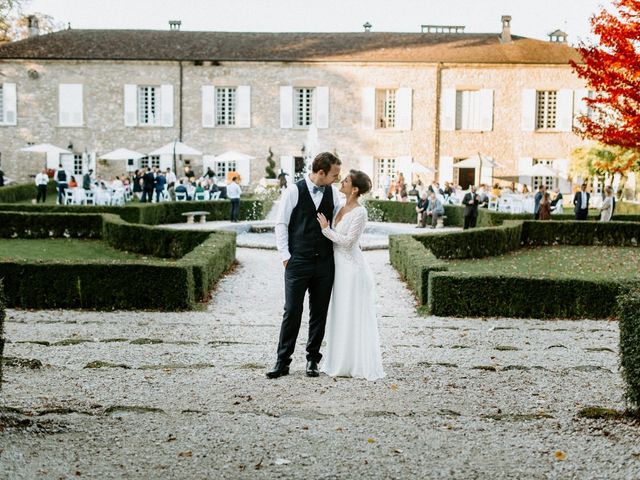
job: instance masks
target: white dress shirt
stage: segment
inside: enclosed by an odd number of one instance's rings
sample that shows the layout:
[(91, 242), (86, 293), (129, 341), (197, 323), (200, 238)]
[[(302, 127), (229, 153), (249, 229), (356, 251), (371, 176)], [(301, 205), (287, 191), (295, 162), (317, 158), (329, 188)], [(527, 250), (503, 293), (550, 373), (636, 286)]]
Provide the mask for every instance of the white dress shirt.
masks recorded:
[(581, 209), (584, 210), (588, 208), (587, 195), (587, 193), (585, 192), (581, 192)]
[(39, 186), (40, 185), (47, 185), (49, 180), (49, 176), (41, 172), (36, 175), (35, 180), (35, 184)]
[(239, 199), (241, 195), (241, 188), (236, 182), (232, 182), (227, 185), (227, 191), (226, 191), (228, 199)]
[[(289, 238), (288, 229), (291, 216), (293, 209), (297, 206), (299, 197), (298, 189), (295, 183), (287, 188), (282, 195), (279, 205), (275, 229), (276, 241), (277, 248), (283, 261), (288, 261), (291, 256), (289, 249)], [(317, 210), (322, 200), (324, 193), (319, 191), (314, 194), (313, 187), (316, 186), (307, 175), (305, 179), (310, 195)], [(337, 188), (332, 185), (328, 185), (324, 188), (331, 188), (333, 196), (334, 208), (333, 215), (334, 217), (341, 206), (340, 201), (340, 194)]]

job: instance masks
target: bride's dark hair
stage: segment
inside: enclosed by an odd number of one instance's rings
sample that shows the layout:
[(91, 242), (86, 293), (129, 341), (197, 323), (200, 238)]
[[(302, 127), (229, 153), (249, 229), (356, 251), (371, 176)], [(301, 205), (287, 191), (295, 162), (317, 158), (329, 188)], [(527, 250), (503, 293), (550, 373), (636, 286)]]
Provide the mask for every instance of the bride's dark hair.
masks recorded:
[(370, 178), (365, 172), (357, 170), (352, 169), (349, 174), (351, 178), (352, 187), (353, 186), (358, 188), (358, 196), (363, 195), (370, 191), (372, 187), (372, 183)]

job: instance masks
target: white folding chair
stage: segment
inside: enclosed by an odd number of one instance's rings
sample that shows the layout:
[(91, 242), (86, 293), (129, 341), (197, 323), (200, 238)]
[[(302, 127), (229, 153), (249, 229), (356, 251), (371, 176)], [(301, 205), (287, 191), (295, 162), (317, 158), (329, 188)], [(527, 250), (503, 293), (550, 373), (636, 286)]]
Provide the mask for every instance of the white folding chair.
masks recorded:
[(119, 205), (121, 206), (125, 204), (125, 201), (124, 194), (123, 190), (115, 190), (111, 197), (111, 205)]
[(506, 197), (502, 197), (498, 205), (498, 211), (501, 212), (508, 213), (512, 213), (512, 201), (510, 198)]
[(194, 200), (199, 201), (205, 201), (205, 193), (204, 191), (202, 192), (196, 192), (194, 196)]
[(66, 205), (70, 205), (74, 204), (74, 192), (70, 189), (66, 189), (65, 191), (64, 200), (64, 204)]
[(210, 194), (210, 200), (218, 200), (220, 198), (221, 192), (219, 191), (217, 191)]
[(175, 192), (175, 200), (178, 201), (185, 201), (187, 200), (187, 196), (186, 192)]
[(84, 199), (85, 205), (95, 205), (95, 195), (93, 191), (85, 191), (85, 201)]

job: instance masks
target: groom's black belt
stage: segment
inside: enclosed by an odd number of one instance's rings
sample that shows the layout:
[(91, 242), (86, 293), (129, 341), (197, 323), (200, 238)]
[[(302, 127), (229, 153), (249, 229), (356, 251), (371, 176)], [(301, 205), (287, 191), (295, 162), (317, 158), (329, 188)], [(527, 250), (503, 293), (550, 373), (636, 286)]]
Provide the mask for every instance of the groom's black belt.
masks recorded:
[(316, 261), (325, 260), (333, 257), (333, 252), (329, 253), (330, 254), (324, 253), (326, 254), (318, 253), (310, 253), (304, 252), (306, 253), (292, 253), (291, 259), (301, 259), (309, 261)]

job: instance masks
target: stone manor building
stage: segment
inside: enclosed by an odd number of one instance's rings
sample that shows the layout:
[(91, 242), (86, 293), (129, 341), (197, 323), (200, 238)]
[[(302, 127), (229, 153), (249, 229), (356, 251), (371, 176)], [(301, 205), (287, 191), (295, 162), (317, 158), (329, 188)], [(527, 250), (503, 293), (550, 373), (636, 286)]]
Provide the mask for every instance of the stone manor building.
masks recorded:
[[(317, 128), (319, 148), (337, 152), (346, 168), (359, 168), (371, 174), (376, 188), (380, 188), (400, 171), (408, 179), (420, 172), (424, 181), (456, 182), (464, 186), (511, 178), (534, 187), (541, 182), (569, 191), (570, 183), (561, 178), (530, 178), (522, 174), (534, 163), (546, 163), (566, 175), (571, 151), (584, 142), (571, 129), (588, 93), (567, 62), (581, 59), (560, 30), (552, 33), (549, 42), (510, 35), (510, 17), (504, 16), (500, 33), (464, 33), (464, 27), (423, 26), (422, 33), (386, 33), (370, 31), (368, 24), (361, 33), (241, 33), (180, 31), (176, 21), (167, 31), (127, 30), (66, 30), (40, 36), (35, 27), (30, 38), (0, 46), (0, 164), (8, 177), (25, 180), (44, 166), (45, 154), (19, 151), (28, 144), (51, 143), (74, 153), (45, 156), (48, 167), (56, 167), (59, 160), (77, 175), (90, 168), (105, 177), (148, 165), (177, 168), (190, 164), (198, 174), (207, 165), (220, 174), (233, 170), (240, 172), (243, 185), (255, 185), (265, 174), (266, 158), (271, 148), (278, 169), (291, 173), (300, 168), (310, 126)], [(179, 156), (167, 155), (109, 162), (99, 156), (120, 147), (147, 153), (177, 139), (203, 152), (203, 156)], [(230, 150), (250, 155), (254, 160), (228, 158), (218, 161), (215, 157)]]

